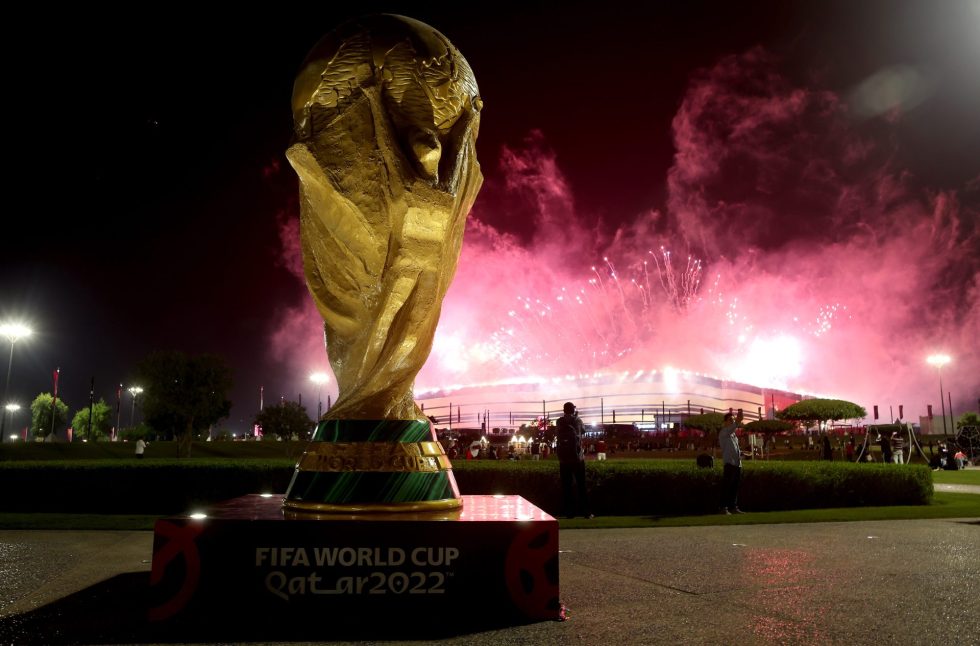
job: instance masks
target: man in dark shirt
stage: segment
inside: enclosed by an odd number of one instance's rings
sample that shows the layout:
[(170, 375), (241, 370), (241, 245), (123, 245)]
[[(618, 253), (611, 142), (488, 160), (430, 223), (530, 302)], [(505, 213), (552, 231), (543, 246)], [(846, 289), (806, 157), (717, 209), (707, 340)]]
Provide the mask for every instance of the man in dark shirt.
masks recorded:
[(557, 422), (558, 435), (557, 450), (563, 494), (563, 515), (570, 518), (576, 516), (576, 497), (573, 493), (572, 480), (575, 480), (577, 487), (577, 505), (583, 517), (594, 518), (589, 505), (585, 480), (585, 458), (581, 440), (584, 429), (583, 423), (577, 415), (575, 405), (569, 401), (563, 406), (564, 414)]
[(886, 434), (884, 434), (879, 431), (879, 443), (881, 450), (883, 463), (888, 464), (892, 462), (892, 451), (890, 439)]

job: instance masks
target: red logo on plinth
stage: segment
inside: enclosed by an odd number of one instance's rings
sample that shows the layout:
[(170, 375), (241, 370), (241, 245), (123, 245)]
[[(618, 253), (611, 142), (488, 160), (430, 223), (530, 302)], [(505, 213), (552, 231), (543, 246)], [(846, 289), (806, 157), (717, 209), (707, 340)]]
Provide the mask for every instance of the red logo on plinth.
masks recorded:
[(512, 601), (528, 617), (534, 619), (559, 619), (561, 611), (561, 605), (559, 599), (559, 581), (558, 532), (557, 523), (550, 523), (548, 527), (532, 526), (516, 535), (511, 543), (505, 561), (505, 578)]
[(183, 557), (185, 569), (185, 576), (180, 588), (171, 599), (149, 610), (148, 617), (150, 621), (159, 621), (170, 618), (185, 607), (196, 591), (200, 578), (200, 554), (195, 540), (204, 528), (201, 523), (179, 525), (165, 521), (158, 521), (155, 526), (155, 534), (169, 540), (153, 554), (150, 585), (157, 585), (162, 581), (168, 565), (179, 556)]

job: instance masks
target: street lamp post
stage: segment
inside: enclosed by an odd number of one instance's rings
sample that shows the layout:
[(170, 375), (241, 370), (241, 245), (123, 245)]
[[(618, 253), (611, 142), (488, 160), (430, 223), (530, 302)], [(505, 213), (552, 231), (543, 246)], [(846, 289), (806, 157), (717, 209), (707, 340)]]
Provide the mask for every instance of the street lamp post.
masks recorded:
[[(14, 346), (17, 340), (30, 336), (33, 332), (30, 328), (20, 323), (5, 323), (0, 326), (0, 335), (4, 336), (8, 339), (10, 346), (10, 351), (2, 405), (6, 406), (11, 375)], [(6, 414), (0, 417), (0, 442), (2, 442), (5, 430), (6, 418)]]
[(131, 421), (131, 427), (135, 427), (135, 409), (136, 399), (139, 394), (143, 392), (143, 388), (136, 386), (132, 386), (127, 389), (132, 396)]
[(943, 366), (951, 361), (951, 358), (945, 354), (936, 354), (928, 356), (927, 360), (928, 363), (937, 367), (939, 379), (940, 393), (940, 400), (943, 419), (944, 435), (948, 435), (946, 424), (945, 411), (945, 402), (941, 371)]
[(328, 382), (329, 378), (324, 372), (317, 372), (310, 375), (310, 380), (316, 384), (317, 384), (318, 400), (317, 423), (319, 423), (322, 412), (322, 400), (321, 396), (323, 384)]
[[(16, 413), (20, 410), (21, 406), (15, 403), (9, 403), (5, 405), (5, 409), (9, 414), (11, 418), (11, 422), (13, 426), (14, 421), (14, 417)], [(26, 440), (26, 434), (24, 438)]]

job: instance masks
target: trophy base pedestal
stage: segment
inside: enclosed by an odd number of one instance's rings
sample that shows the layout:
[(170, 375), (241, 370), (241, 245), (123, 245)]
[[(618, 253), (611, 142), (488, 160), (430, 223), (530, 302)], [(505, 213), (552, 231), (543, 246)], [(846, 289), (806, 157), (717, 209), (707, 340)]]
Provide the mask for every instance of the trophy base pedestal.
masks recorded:
[(244, 635), (251, 640), (436, 637), (492, 627), (560, 618), (558, 575), (558, 521), (519, 496), (463, 496), (463, 508), (441, 511), (354, 514), (293, 512), (282, 509), (282, 496), (249, 495), (215, 505), (199, 513), (158, 520), (155, 527), (150, 597), (149, 620), (167, 632), (222, 635), (225, 640)]

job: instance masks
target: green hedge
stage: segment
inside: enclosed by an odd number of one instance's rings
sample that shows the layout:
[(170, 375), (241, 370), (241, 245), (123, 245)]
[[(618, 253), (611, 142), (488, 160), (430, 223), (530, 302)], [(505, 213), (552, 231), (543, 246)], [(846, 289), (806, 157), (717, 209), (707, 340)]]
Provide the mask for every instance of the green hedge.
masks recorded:
[[(0, 461), (53, 460), (103, 460), (114, 459), (135, 461), (135, 444), (131, 442), (102, 442), (10, 442), (0, 443)], [(227, 441), (203, 442), (192, 442), (191, 458), (274, 459), (297, 459), (308, 445), (304, 442), (286, 442), (264, 441), (235, 442)], [(146, 448), (145, 459), (156, 458), (178, 458), (177, 441), (152, 441)]]
[(200, 505), (236, 497), (248, 493), (285, 492), (291, 477), (294, 462), (283, 460), (192, 459), (187, 460), (151, 459), (126, 461), (114, 460), (42, 461), (0, 462), (0, 511), (35, 512), (155, 514), (177, 513)]
[[(250, 493), (285, 492), (294, 466), (289, 460), (236, 460), (214, 459), (120, 461), (112, 460), (0, 462), (0, 511), (90, 513), (167, 514)], [(806, 462), (747, 462), (739, 497), (742, 508), (755, 511), (834, 507), (928, 504), (933, 493), (932, 475), (927, 466), (913, 465), (860, 464), (814, 461)], [(722, 468), (698, 469), (692, 461), (620, 459), (587, 464), (587, 478), (594, 513), (605, 515), (681, 515), (711, 512), (717, 509)], [(456, 461), (453, 469), (462, 494), (517, 494), (555, 515), (560, 509), (561, 493), (557, 461)]]
[[(740, 506), (747, 510), (760, 511), (811, 508), (928, 504), (933, 494), (932, 475), (928, 467), (920, 465), (857, 464), (840, 462), (809, 461), (805, 462), (746, 462), (739, 496)], [(722, 468), (700, 469), (691, 461), (618, 459), (587, 464), (587, 478), (590, 500), (595, 513), (603, 515), (683, 515), (716, 511), (719, 503)], [(552, 514), (561, 509), (561, 489), (556, 462), (503, 462), (459, 461), (453, 466), (457, 481), (463, 494), (519, 494)]]

